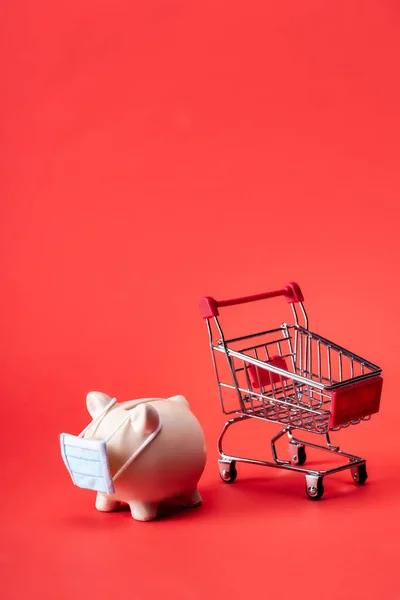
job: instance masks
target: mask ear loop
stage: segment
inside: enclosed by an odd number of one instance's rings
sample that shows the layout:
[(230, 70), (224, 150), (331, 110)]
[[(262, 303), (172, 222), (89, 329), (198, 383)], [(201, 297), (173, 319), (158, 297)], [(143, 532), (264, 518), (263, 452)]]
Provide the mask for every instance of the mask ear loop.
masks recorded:
[[(122, 473), (133, 461), (154, 439), (158, 434), (162, 427), (161, 418), (157, 427), (139, 447), (120, 468), (111, 480), (115, 481)], [(90, 427), (97, 422), (97, 427), (93, 433), (93, 435), (108, 411), (116, 402), (116, 398), (113, 398), (106, 406), (100, 415), (91, 421), (77, 437), (83, 437)], [(118, 426), (105, 441), (107, 443), (119, 430), (119, 429), (129, 421), (131, 417), (128, 415)]]
[[(151, 442), (158, 434), (160, 432), (162, 425), (161, 418), (159, 418), (159, 423), (157, 427), (139, 447), (128, 459), (120, 468), (117, 472), (113, 477), (114, 482), (122, 473), (133, 461)], [(112, 437), (132, 418), (129, 414), (111, 434), (106, 440), (106, 445)]]
[(106, 406), (99, 416), (91, 421), (83, 430), (78, 436), (79, 438), (83, 437), (90, 427), (96, 423), (97, 423), (97, 427), (93, 433), (93, 436), (96, 431), (98, 427), (108, 411), (116, 402), (116, 398), (113, 398)]
[[(114, 482), (122, 473), (133, 461), (137, 457), (154, 439), (160, 431), (162, 427), (161, 418), (157, 427), (139, 447), (129, 458), (121, 467), (113, 477)], [(123, 424), (127, 422), (130, 417), (129, 417), (123, 421), (123, 422), (108, 439), (109, 440)]]
[(111, 438), (120, 430), (122, 426), (126, 424), (129, 419), (130, 421), (130, 416), (129, 414), (126, 418), (121, 421), (121, 422), (113, 432), (106, 438), (105, 442), (108, 443)]

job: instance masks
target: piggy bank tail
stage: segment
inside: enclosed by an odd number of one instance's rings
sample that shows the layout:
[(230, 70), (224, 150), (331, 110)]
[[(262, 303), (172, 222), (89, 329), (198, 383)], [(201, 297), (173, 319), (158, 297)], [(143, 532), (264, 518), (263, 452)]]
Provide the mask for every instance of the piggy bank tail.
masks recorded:
[(169, 402), (174, 402), (186, 405), (187, 406), (189, 406), (189, 404), (185, 397), (181, 395), (178, 395), (167, 398), (168, 403)]

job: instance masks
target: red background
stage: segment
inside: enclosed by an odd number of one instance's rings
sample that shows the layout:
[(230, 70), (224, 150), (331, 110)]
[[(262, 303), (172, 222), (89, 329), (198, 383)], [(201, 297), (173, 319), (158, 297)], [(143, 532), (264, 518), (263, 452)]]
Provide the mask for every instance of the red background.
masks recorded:
[[(399, 208), (399, 4), (394, 0), (249, 2), (205, 1), (7, 1), (1, 2), (0, 35), (2, 63), (2, 191), (1, 440), (2, 472), (1, 581), (3, 598), (149, 598), (202, 599), (212, 595), (223, 597), (373, 598), (398, 599), (399, 480), (397, 422), (399, 418), (398, 385)], [(367, 457), (370, 477), (364, 488), (354, 486), (347, 472), (327, 479), (324, 499), (316, 503), (306, 500), (302, 475), (239, 465), (239, 478), (232, 487), (219, 481), (215, 443), (222, 423), (204, 325), (198, 310), (199, 297), (209, 294), (221, 299), (280, 287), (292, 279), (301, 283), (312, 328), (384, 367), (382, 411), (369, 422), (335, 435), (344, 448)], [(78, 432), (86, 423), (85, 394), (97, 389), (123, 399), (184, 393), (205, 429), (210, 457), (200, 485), (204, 506), (144, 524), (133, 521), (127, 511), (106, 515), (95, 512), (93, 494), (73, 487), (59, 456), (58, 436), (61, 431)], [(234, 442), (253, 456), (263, 455), (276, 426), (261, 423)], [(274, 327), (288, 316), (286, 302), (275, 300), (261, 307)], [(250, 331), (261, 308), (237, 318)]]

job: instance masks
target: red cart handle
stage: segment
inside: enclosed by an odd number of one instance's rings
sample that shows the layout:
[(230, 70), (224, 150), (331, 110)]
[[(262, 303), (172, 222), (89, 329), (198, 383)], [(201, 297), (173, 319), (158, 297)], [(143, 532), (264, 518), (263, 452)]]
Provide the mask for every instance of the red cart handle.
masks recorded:
[(220, 315), (218, 309), (219, 308), (236, 305), (281, 296), (285, 296), (288, 303), (294, 303), (305, 301), (298, 283), (291, 282), (281, 289), (265, 293), (227, 300), (221, 301), (217, 301), (211, 297), (203, 297), (200, 303), (200, 310), (202, 317), (206, 319)]

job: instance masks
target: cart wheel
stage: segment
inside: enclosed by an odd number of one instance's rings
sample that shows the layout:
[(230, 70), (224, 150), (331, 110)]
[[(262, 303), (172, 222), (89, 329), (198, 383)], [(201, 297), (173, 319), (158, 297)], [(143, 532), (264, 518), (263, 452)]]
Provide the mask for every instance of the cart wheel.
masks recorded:
[(305, 464), (307, 457), (304, 445), (298, 448), (298, 459), (297, 463), (300, 467), (301, 466), (304, 464)]
[(363, 485), (366, 481), (368, 477), (367, 471), (366, 469), (366, 465), (365, 463), (361, 465), (360, 465), (352, 470), (352, 475), (354, 482), (358, 485)]
[(298, 445), (293, 447), (293, 445), (290, 445), (291, 457), (291, 462), (299, 466), (302, 466), (306, 461), (307, 457), (304, 445)]
[(232, 483), (236, 480), (237, 476), (237, 471), (235, 465), (235, 461), (230, 462), (232, 463), (220, 463), (220, 476), (223, 482), (228, 483)]
[(317, 477), (319, 478), (312, 482), (311, 483), (306, 480), (306, 493), (309, 499), (314, 500), (318, 500), (324, 495), (323, 477)]

